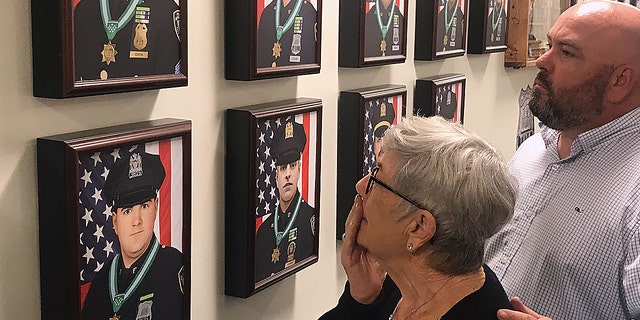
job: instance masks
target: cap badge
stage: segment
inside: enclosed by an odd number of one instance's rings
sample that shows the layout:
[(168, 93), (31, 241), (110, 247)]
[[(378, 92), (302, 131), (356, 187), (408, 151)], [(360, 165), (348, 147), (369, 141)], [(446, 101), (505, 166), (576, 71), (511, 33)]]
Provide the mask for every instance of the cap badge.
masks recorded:
[(289, 122), (285, 126), (285, 135), (284, 139), (286, 139), (293, 138), (294, 134), (294, 129), (293, 124)]
[(133, 153), (130, 158), (129, 165), (129, 179), (142, 176), (143, 174), (142, 164), (142, 160), (140, 154), (138, 153)]
[(386, 115), (386, 105), (385, 103), (381, 103), (380, 108), (380, 115), (381, 117), (385, 117)]

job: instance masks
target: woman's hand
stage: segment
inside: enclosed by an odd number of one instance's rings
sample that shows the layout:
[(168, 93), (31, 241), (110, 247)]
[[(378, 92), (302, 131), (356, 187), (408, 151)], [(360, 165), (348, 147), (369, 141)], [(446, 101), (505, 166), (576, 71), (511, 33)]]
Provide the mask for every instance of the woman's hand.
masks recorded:
[(363, 304), (370, 304), (377, 298), (381, 291), (385, 277), (385, 273), (373, 256), (371, 256), (365, 248), (357, 244), (357, 236), (363, 216), (363, 207), (362, 198), (359, 194), (354, 198), (354, 203), (348, 216), (345, 225), (345, 233), (343, 237), (343, 245), (341, 255), (341, 262), (346, 273), (350, 284), (350, 295), (357, 301)]
[(500, 320), (553, 320), (548, 317), (542, 316), (538, 314), (524, 305), (522, 301), (517, 297), (513, 297), (510, 301), (511, 305), (516, 311), (504, 309), (500, 309), (497, 313), (497, 318)]

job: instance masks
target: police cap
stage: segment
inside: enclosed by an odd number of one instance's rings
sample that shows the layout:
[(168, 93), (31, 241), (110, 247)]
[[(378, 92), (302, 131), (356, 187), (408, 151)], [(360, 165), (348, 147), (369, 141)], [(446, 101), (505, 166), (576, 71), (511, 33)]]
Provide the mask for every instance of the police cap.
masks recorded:
[(386, 99), (382, 99), (379, 105), (372, 108), (372, 121), (374, 136), (379, 138), (383, 136), (385, 132), (393, 123), (395, 116), (395, 111), (392, 104), (387, 102)]
[(293, 121), (288, 121), (275, 130), (271, 148), (275, 157), (276, 165), (283, 165), (291, 163), (300, 159), (300, 155), (303, 151), (306, 144), (307, 139), (302, 125)]
[(133, 152), (129, 157), (121, 159), (115, 162), (110, 171), (105, 183), (104, 192), (107, 203), (111, 203), (113, 213), (118, 208), (128, 207), (145, 202), (157, 196), (157, 191), (161, 186), (166, 174), (163, 166), (158, 155), (153, 155), (143, 152)]

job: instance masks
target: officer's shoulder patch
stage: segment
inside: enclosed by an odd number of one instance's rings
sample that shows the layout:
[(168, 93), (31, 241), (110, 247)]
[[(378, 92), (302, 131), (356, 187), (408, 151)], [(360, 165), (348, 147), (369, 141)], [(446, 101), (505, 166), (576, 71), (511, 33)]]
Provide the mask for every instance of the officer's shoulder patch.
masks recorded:
[(182, 266), (178, 272), (177, 274), (179, 286), (181, 293), (184, 294), (184, 266)]
[(180, 22), (180, 10), (175, 10), (173, 13), (173, 19), (174, 30), (176, 35), (178, 39), (179, 42), (180, 40), (180, 29), (181, 31)]

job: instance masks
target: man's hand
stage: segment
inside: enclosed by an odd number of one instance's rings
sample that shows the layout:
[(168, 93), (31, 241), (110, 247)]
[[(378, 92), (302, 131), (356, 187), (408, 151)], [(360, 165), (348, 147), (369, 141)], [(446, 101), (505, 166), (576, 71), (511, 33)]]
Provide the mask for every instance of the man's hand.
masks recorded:
[(370, 304), (377, 298), (381, 291), (385, 276), (385, 273), (374, 257), (370, 255), (366, 249), (356, 243), (356, 239), (363, 216), (363, 205), (361, 195), (356, 195), (354, 202), (345, 224), (345, 234), (343, 237), (343, 245), (341, 253), (341, 262), (346, 273), (350, 284), (350, 295), (357, 301), (363, 304)]
[(516, 311), (504, 309), (500, 309), (497, 313), (497, 318), (500, 320), (553, 320), (548, 317), (542, 316), (538, 314), (524, 305), (522, 301), (517, 297), (513, 297), (510, 301), (512, 306)]

